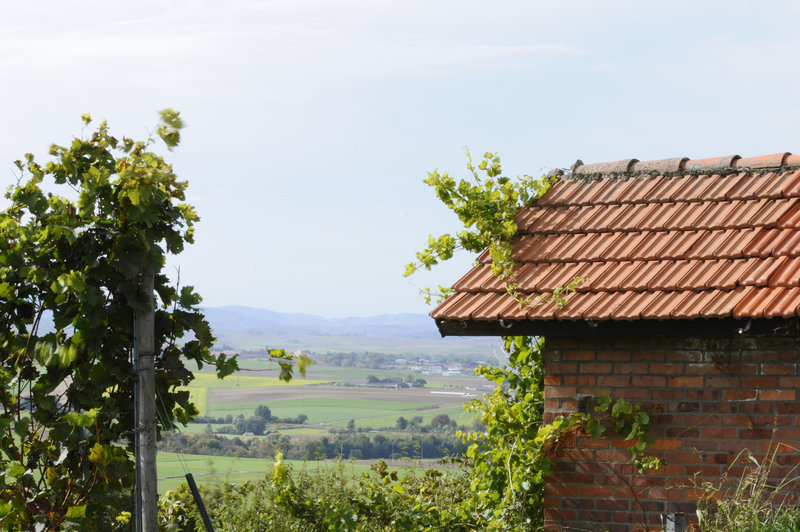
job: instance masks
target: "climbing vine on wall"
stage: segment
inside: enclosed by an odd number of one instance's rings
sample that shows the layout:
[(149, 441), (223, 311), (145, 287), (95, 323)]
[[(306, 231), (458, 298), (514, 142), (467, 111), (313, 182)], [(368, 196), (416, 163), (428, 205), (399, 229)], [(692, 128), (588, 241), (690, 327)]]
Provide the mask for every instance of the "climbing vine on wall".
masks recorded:
[[(478, 414), (486, 429), (484, 433), (466, 433), (462, 435), (470, 445), (466, 458), (470, 466), (472, 496), (465, 503), (467, 513), (477, 519), (484, 528), (497, 530), (538, 529), (543, 523), (543, 488), (555, 455), (564, 442), (576, 435), (599, 438), (610, 431), (629, 442), (630, 459), (640, 471), (660, 467), (660, 459), (645, 453), (649, 445), (650, 416), (637, 404), (600, 396), (590, 412), (576, 412), (558, 417), (548, 424), (543, 423), (544, 397), (544, 339), (531, 337), (505, 337), (504, 344), (509, 364), (500, 368), (488, 366), (478, 368), (475, 372), (496, 384), (493, 393), (470, 403), (468, 409)], [(517, 213), (544, 195), (558, 177), (541, 176), (538, 180), (529, 176), (513, 179), (502, 176), (500, 160), (496, 153), (487, 153), (476, 167), (467, 153), (470, 179), (458, 180), (437, 171), (430, 173), (424, 183), (434, 188), (437, 197), (458, 216), (465, 228), (455, 235), (429, 236), (427, 247), (416, 255), (416, 261), (407, 265), (405, 275), (411, 275), (420, 268), (429, 269), (442, 261), (450, 259), (458, 249), (479, 253), (488, 248), (491, 255), (493, 273), (505, 282), (507, 291), (521, 305), (535, 305), (553, 301), (559, 309), (566, 303), (566, 296), (587, 279), (579, 277), (566, 281), (552, 293), (531, 298), (520, 293), (514, 279), (512, 244), (518, 229), (514, 221)], [(450, 289), (425, 291), (426, 300), (443, 299), (450, 295)]]
[(628, 441), (631, 460), (640, 472), (659, 468), (662, 464), (658, 457), (647, 454), (647, 448), (652, 442), (648, 437), (650, 430), (650, 416), (637, 404), (601, 395), (590, 412), (576, 412), (556, 417), (551, 423), (543, 424), (544, 402), (544, 339), (518, 336), (503, 338), (509, 364), (501, 368), (481, 367), (476, 372), (497, 385), (491, 394), (469, 402), (467, 408), (478, 415), (487, 429), (483, 432), (462, 433), (463, 439), (471, 445), (466, 452), (473, 496), (467, 500), (468, 513), (483, 521), (482, 526), (495, 530), (517, 530), (521, 526), (537, 530), (543, 523), (543, 498), (545, 480), (553, 472), (552, 464), (562, 447), (576, 436), (599, 438), (609, 433)]

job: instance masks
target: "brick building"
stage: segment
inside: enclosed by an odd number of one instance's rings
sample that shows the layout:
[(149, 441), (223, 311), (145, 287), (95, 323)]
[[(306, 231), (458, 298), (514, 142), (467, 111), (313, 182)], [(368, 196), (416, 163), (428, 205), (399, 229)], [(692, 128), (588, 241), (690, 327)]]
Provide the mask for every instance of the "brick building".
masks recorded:
[(554, 475), (547, 484), (545, 503), (548, 530), (624, 531), (661, 529), (662, 514), (683, 514), (693, 520), (699, 493), (694, 487), (701, 481), (718, 482), (727, 471), (733, 477), (744, 471), (738, 454), (747, 448), (760, 460), (776, 449), (773, 477), (785, 478), (800, 461), (799, 337), (797, 314), (800, 303), (800, 157), (784, 153), (747, 159), (734, 156), (699, 160), (675, 159), (641, 162), (636, 159), (579, 166), (563, 176), (536, 204), (521, 211), (516, 219), (519, 230), (514, 246), (519, 290), (529, 297), (547, 294), (578, 276), (586, 279), (560, 308), (551, 298), (544, 304), (520, 307), (491, 272), (489, 255), (484, 251), (475, 267), (454, 285), (455, 294), (431, 313), (443, 335), (544, 335), (546, 339), (545, 419), (576, 410), (578, 396), (607, 396), (642, 402), (652, 421), (653, 450), (668, 462), (661, 471), (638, 475), (621, 440), (581, 438), (560, 451)]

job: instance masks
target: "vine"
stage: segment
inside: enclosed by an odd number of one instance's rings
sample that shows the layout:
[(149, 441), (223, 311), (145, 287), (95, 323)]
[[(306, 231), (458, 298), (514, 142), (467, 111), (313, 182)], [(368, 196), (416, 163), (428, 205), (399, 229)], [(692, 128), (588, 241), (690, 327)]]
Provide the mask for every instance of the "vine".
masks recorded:
[[(410, 276), (421, 268), (429, 270), (438, 263), (449, 260), (459, 248), (476, 254), (488, 249), (492, 260), (491, 265), (493, 273), (505, 282), (508, 293), (522, 303), (514, 282), (513, 240), (517, 233), (518, 228), (514, 220), (520, 210), (543, 196), (556, 181), (557, 176), (535, 178), (525, 175), (513, 179), (503, 176), (500, 158), (496, 153), (486, 152), (477, 167), (473, 162), (471, 155), (467, 150), (467, 166), (471, 179), (454, 180), (448, 173), (440, 174), (437, 170), (430, 173), (424, 183), (434, 188), (437, 197), (458, 216), (465, 228), (455, 235), (447, 234), (436, 237), (429, 235), (427, 247), (416, 254), (416, 261), (406, 264), (404, 276)], [(453, 292), (440, 286), (436, 289), (423, 289), (422, 293), (429, 303), (432, 299), (440, 303)]]
[[(465, 458), (469, 466), (472, 495), (465, 503), (465, 512), (475, 517), (485, 529), (504, 530), (537, 529), (543, 526), (543, 500), (545, 479), (552, 473), (552, 460), (559, 448), (570, 438), (580, 434), (600, 439), (609, 429), (627, 441), (631, 461), (640, 472), (660, 468), (661, 460), (646, 453), (649, 446), (650, 416), (637, 404), (604, 396), (599, 398), (592, 412), (576, 412), (558, 417), (548, 424), (543, 424), (544, 402), (544, 339), (531, 337), (504, 337), (504, 343), (509, 365), (501, 368), (483, 366), (475, 371), (496, 384), (493, 393), (466, 405), (469, 410), (478, 414), (487, 431), (481, 433), (465, 433), (461, 435), (469, 445)], [(493, 273), (505, 283), (506, 290), (521, 306), (554, 303), (559, 310), (567, 304), (567, 296), (588, 279), (578, 276), (555, 288), (552, 293), (530, 296), (523, 294), (516, 282), (512, 250), (518, 228), (514, 220), (520, 210), (541, 198), (559, 177), (555, 174), (535, 179), (526, 175), (512, 180), (502, 176), (498, 154), (487, 152), (476, 168), (467, 152), (469, 179), (457, 181), (447, 174), (429, 173), (425, 183), (433, 188), (438, 198), (459, 217), (464, 229), (455, 235), (429, 236), (427, 247), (416, 255), (417, 260), (406, 266), (405, 275), (411, 275), (420, 268), (429, 269), (452, 256), (459, 249), (479, 253), (488, 249)], [(427, 289), (422, 292), (427, 301), (446, 299), (453, 291), (440, 286), (435, 290)]]
[[(193, 241), (197, 213), (185, 200), (186, 182), (178, 179), (171, 166), (153, 150), (154, 139), (139, 141), (113, 138), (105, 121), (85, 138), (77, 138), (64, 145), (50, 146), (51, 160), (40, 165), (30, 153), (17, 163), (19, 181), (6, 192), (8, 207), (0, 213), (0, 399), (0, 528), (7, 530), (56, 530), (60, 529), (107, 530), (122, 527), (132, 507), (134, 424), (132, 395), (136, 377), (132, 359), (134, 310), (145, 308), (151, 301), (142, 291), (137, 278), (142, 271), (154, 272), (155, 298), (156, 392), (159, 408), (158, 431), (188, 421), (198, 413), (184, 387), (194, 378), (185, 361), (214, 366), (220, 379), (237, 369), (236, 358), (209, 352), (215, 337), (198, 306), (202, 300), (190, 285), (176, 288), (162, 271), (168, 254), (177, 254)], [(170, 150), (178, 144), (183, 123), (176, 110), (162, 110), (156, 132)], [(85, 127), (92, 123), (89, 114), (81, 116)]]
[(661, 468), (662, 460), (645, 452), (652, 441), (648, 437), (651, 428), (650, 417), (642, 408), (640, 403), (631, 403), (623, 399), (612, 400), (609, 396), (600, 396), (591, 412), (575, 412), (557, 417), (548, 424), (543, 424), (544, 404), (544, 339), (528, 337), (504, 337), (504, 344), (510, 364), (503, 368), (482, 367), (475, 371), (497, 385), (491, 394), (468, 403), (467, 409), (478, 414), (487, 431), (480, 433), (461, 433), (465, 443), (469, 443), (465, 458), (470, 466), (471, 485), (474, 495), (469, 501), (469, 513), (485, 518), (484, 526), (488, 529), (517, 530), (521, 522), (534, 529), (543, 524), (543, 494), (545, 481), (553, 472), (552, 464), (561, 447), (578, 435), (601, 439), (609, 429), (629, 443), (628, 448), (632, 462), (640, 472)]

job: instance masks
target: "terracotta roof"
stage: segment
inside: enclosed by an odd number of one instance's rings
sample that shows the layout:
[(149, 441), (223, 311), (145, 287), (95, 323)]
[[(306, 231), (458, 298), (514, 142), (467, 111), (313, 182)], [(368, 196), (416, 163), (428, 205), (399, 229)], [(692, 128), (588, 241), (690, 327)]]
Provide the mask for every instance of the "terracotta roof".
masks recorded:
[(553, 300), (522, 307), (505, 293), (504, 284), (492, 276), (488, 252), (480, 254), (477, 265), (453, 286), (456, 293), (430, 314), (440, 325), (445, 322), (475, 323), (484, 321), (533, 322), (659, 320), (687, 320), (717, 318), (753, 319), (796, 316), (800, 305), (800, 156), (784, 153), (750, 158), (730, 156), (696, 160), (681, 158), (641, 162), (634, 159), (578, 166), (564, 176), (533, 206), (524, 208), (515, 218), (519, 229), (514, 248), (519, 290), (527, 297), (546, 296), (578, 275), (587, 279), (560, 309)]

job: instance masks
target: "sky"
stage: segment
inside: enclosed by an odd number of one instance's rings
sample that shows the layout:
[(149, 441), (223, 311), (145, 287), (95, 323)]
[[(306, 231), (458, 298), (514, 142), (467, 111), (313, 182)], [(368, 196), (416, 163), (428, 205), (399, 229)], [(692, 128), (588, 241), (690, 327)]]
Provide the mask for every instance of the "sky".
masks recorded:
[(643, 160), (683, 156), (697, 158), (736, 154), (746, 157), (786, 151), (799, 153), (800, 32), (796, 30), (800, 4), (792, 1), (507, 1), (257, 0), (33, 1), (0, 4), (0, 186), (16, 183), (14, 161), (29, 151), (45, 161), (50, 143), (63, 144), (83, 133), (81, 114), (108, 120), (113, 134), (143, 139), (152, 134), (161, 108), (179, 109), (187, 125), (180, 148), (166, 155), (179, 177), (189, 181), (187, 199), (201, 214), (194, 245), (168, 263), (169, 272), (197, 289), (208, 306), (238, 305), (338, 317), (430, 311), (418, 293), (422, 287), (453, 284), (469, 268), (474, 256), (463, 255), (429, 273), (403, 279), (403, 268), (425, 244), (428, 236), (458, 230), (457, 220), (422, 181), (434, 169), (467, 178), (464, 153), (498, 152), (506, 175), (538, 175), (552, 168), (568, 168), (578, 157), (587, 164), (634, 157)]

